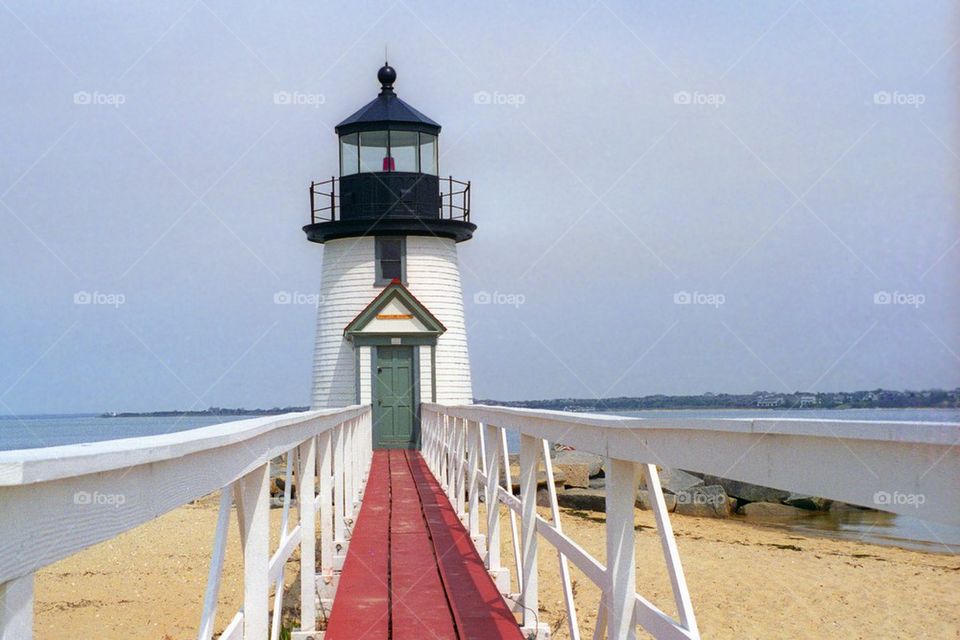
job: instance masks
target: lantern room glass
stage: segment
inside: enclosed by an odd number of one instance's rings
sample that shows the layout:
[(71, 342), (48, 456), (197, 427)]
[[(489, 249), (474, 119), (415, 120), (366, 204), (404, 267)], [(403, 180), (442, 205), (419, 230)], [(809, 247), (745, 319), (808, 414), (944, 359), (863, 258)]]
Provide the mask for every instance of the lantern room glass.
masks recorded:
[(424, 133), (419, 133), (420, 155), (420, 172), (432, 175), (438, 175), (438, 153), (437, 136)]
[(347, 134), (340, 137), (340, 176), (346, 176), (361, 173), (386, 172), (405, 172), (438, 175), (438, 151), (437, 136), (423, 132), (399, 130), (381, 130)]
[(390, 155), (392, 159), (392, 170), (404, 172), (419, 172), (418, 159), (418, 133), (415, 131), (390, 131)]
[(351, 175), (359, 172), (359, 139), (357, 133), (341, 136), (340, 167), (340, 176)]
[(389, 145), (388, 131), (360, 132), (360, 172), (373, 172), (390, 171)]

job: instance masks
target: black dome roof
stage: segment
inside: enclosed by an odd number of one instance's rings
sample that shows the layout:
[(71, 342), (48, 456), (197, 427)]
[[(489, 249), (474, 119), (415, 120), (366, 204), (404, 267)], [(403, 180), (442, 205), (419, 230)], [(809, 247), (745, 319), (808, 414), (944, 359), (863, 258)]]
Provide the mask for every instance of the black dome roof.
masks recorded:
[(396, 79), (396, 71), (386, 63), (378, 72), (378, 79), (381, 83), (381, 92), (376, 98), (337, 125), (334, 130), (340, 135), (361, 131), (381, 130), (385, 128), (423, 131), (437, 135), (442, 127), (437, 123), (397, 97), (392, 87)]

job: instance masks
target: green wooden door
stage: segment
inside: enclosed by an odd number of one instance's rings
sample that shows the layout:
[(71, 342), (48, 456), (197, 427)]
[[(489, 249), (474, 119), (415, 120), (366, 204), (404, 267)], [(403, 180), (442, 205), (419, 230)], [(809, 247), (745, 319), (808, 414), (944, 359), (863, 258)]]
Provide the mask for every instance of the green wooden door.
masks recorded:
[(376, 363), (373, 416), (374, 422), (374, 445), (378, 448), (416, 448), (417, 442), (415, 425), (416, 411), (414, 404), (414, 390), (415, 382), (413, 360), (413, 347), (405, 346), (377, 346), (376, 351)]

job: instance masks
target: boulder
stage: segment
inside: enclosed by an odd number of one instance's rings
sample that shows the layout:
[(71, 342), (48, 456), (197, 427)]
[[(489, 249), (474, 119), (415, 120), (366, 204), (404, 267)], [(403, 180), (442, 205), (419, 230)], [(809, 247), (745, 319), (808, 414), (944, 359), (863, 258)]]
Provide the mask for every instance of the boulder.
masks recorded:
[(675, 494), (676, 502), (675, 513), (703, 517), (714, 517), (718, 518), (729, 517), (734, 511), (736, 504), (736, 500), (729, 497), (720, 485), (710, 485), (706, 486), (696, 486), (686, 490), (680, 491)]
[[(512, 489), (515, 494), (520, 491), (520, 470), (519, 466), (512, 466), (511, 471)], [(562, 492), (565, 480), (565, 475), (556, 469), (554, 469), (554, 484), (558, 493)], [(540, 470), (537, 474), (537, 483), (538, 489), (542, 488), (546, 488), (547, 480), (545, 471)]]
[(558, 494), (558, 501), (559, 505), (564, 507), (581, 510), (601, 512), (605, 512), (605, 491), (602, 489), (593, 489), (573, 488)]
[(695, 476), (682, 470), (676, 469), (663, 469), (660, 474), (660, 484), (664, 491), (668, 493), (677, 494), (683, 491), (687, 491), (695, 487), (702, 486), (706, 484), (702, 479)]
[(789, 519), (799, 517), (809, 516), (811, 511), (787, 505), (777, 503), (759, 502), (744, 504), (740, 509), (740, 513), (748, 517), (771, 518), (778, 518)]
[[(642, 489), (637, 492), (635, 504), (638, 508), (645, 510), (652, 510), (652, 498), (647, 490)], [(664, 493), (664, 497), (667, 508), (668, 511), (672, 512), (675, 510), (677, 503), (676, 495)]]
[(604, 461), (602, 457), (591, 453), (574, 450), (565, 450), (557, 453), (554, 459), (554, 465), (586, 465), (588, 477), (594, 477), (601, 474)]
[[(286, 484), (285, 480), (285, 476), (272, 477), (270, 483), (270, 495), (273, 497), (278, 497), (282, 498), (283, 496)], [(296, 498), (296, 484), (291, 484), (291, 497), (292, 499)]]
[(783, 500), (784, 504), (801, 509), (820, 511), (825, 511), (829, 510), (832, 501), (828, 499), (805, 495), (792, 493), (787, 498)]
[[(550, 499), (548, 490), (545, 488), (538, 488), (536, 495), (536, 505), (540, 507), (551, 507)], [(558, 491), (558, 505), (559, 503), (559, 493)]]
[(703, 479), (704, 484), (722, 486), (727, 494), (748, 502), (766, 502), (779, 503), (790, 496), (791, 492), (724, 478), (706, 475)]
[(590, 469), (589, 465), (576, 463), (554, 463), (554, 470), (555, 474), (562, 474), (565, 479), (564, 484), (568, 487), (590, 488)]
[(877, 510), (868, 507), (850, 504), (838, 501), (832, 501), (828, 509), (830, 511), (875, 511)]

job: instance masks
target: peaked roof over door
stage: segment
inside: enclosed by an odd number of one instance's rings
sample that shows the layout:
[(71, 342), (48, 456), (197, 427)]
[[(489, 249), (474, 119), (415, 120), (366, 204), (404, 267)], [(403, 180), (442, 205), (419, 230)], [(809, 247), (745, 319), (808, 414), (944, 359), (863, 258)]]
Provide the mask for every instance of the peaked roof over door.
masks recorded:
[(437, 336), (447, 331), (442, 323), (405, 287), (398, 280), (394, 280), (375, 298), (344, 328), (344, 334), (349, 340), (358, 335), (391, 335), (400, 334), (408, 336)]

